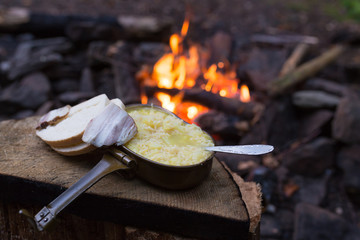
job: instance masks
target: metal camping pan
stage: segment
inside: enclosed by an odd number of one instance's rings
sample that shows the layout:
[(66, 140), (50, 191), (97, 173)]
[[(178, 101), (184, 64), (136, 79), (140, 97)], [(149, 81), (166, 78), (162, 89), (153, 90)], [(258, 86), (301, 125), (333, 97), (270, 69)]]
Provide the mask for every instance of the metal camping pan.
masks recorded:
[[(134, 169), (136, 176), (137, 176), (157, 186), (169, 189), (178, 190), (191, 188), (197, 185), (203, 181), (209, 174), (212, 166), (213, 156), (214, 158), (214, 152), (211, 153), (211, 155), (199, 163), (194, 165), (184, 166), (174, 166), (161, 163), (151, 160), (140, 155), (135, 152), (124, 146), (120, 146), (121, 150), (129, 156), (136, 162), (136, 166)], [(159, 110), (178, 117), (175, 114), (163, 108), (158, 106), (136, 104), (138, 105), (131, 105), (125, 109), (128, 111), (139, 108), (156, 108)], [(116, 153), (119, 150), (115, 150)], [(205, 131), (204, 133), (208, 135)]]
[[(186, 166), (176, 166), (168, 165), (153, 161), (142, 156), (132, 151), (124, 146), (117, 148), (113, 147), (109, 148), (97, 165), (91, 169), (88, 173), (64, 192), (37, 213), (34, 218), (25, 210), (20, 210), (20, 214), (24, 214), (39, 231), (43, 231), (62, 210), (75, 199), (102, 178), (112, 172), (119, 170), (129, 170), (134, 171), (135, 175), (157, 186), (169, 189), (177, 190), (190, 188), (195, 186), (202, 182), (209, 174), (211, 169), (214, 155), (213, 151), (211, 155), (198, 164)], [(156, 108), (169, 114), (176, 115), (165, 109), (157, 106), (136, 104), (138, 105), (130, 105), (126, 110), (137, 108)]]

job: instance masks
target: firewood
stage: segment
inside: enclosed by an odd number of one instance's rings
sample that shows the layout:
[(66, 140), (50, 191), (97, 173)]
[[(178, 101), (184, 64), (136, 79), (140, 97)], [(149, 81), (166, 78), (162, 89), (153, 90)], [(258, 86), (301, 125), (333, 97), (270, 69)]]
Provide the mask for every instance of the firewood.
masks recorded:
[(308, 62), (301, 65), (297, 68), (290, 72), (284, 76), (270, 83), (268, 87), (268, 91), (270, 95), (275, 96), (285, 93), (286, 91), (304, 81), (308, 78), (314, 75), (326, 66), (332, 62), (345, 51), (346, 47), (343, 45), (337, 45), (335, 46), (316, 58)]
[(198, 103), (205, 106), (225, 113), (242, 116), (245, 119), (250, 120), (254, 120), (258, 119), (260, 115), (262, 115), (264, 108), (262, 104), (255, 102), (242, 102), (239, 100), (232, 98), (223, 97), (217, 94), (211, 93), (213, 92), (208, 92), (202, 89), (185, 89), (181, 90), (177, 89), (167, 89), (155, 87), (151, 87), (147, 86), (145, 89), (147, 96), (153, 96), (157, 92), (163, 92), (173, 96), (177, 95), (181, 92), (183, 95), (183, 101), (189, 101)]
[(281, 77), (285, 75), (294, 70), (303, 57), (306, 53), (309, 47), (309, 45), (304, 43), (299, 43), (295, 48), (291, 55), (290, 56), (286, 61), (283, 66), (279, 74), (279, 77)]

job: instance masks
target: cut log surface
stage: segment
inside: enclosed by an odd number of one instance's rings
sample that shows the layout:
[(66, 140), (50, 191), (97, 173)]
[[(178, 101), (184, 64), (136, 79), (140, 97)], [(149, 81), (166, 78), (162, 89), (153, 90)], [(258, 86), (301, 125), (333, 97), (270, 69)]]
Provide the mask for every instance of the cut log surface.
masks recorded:
[[(250, 217), (238, 186), (231, 176), (216, 159), (209, 177), (200, 185), (192, 189), (183, 191), (170, 191), (153, 186), (137, 178), (129, 180), (118, 174), (113, 173), (101, 180), (75, 201), (65, 210), (83, 217), (104, 221), (111, 221), (127, 225), (207, 239), (249, 239)], [(88, 172), (97, 162), (101, 156), (91, 156), (65, 157), (56, 153), (35, 135), (35, 127), (39, 117), (33, 117), (22, 120), (12, 120), (0, 122), (0, 200), (11, 201), (39, 206), (39, 209), (50, 202), (62, 192)], [(254, 198), (258, 199), (259, 195), (255, 194)]]

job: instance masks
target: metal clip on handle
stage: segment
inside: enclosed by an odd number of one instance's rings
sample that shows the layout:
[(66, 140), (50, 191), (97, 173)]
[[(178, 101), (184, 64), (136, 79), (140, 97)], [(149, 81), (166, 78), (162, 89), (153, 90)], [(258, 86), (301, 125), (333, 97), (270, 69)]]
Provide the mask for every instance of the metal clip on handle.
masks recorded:
[(80, 195), (102, 178), (108, 174), (117, 170), (134, 168), (136, 166), (136, 162), (126, 155), (126, 154), (119, 150), (114, 148), (109, 149), (110, 154), (105, 154), (95, 167), (94, 167), (84, 176), (54, 200), (46, 206), (44, 207), (32, 218), (30, 213), (26, 210), (20, 210), (19, 213), (27, 217), (29, 222), (34, 226), (40, 231), (42, 231), (47, 228), (57, 215), (69, 204)]

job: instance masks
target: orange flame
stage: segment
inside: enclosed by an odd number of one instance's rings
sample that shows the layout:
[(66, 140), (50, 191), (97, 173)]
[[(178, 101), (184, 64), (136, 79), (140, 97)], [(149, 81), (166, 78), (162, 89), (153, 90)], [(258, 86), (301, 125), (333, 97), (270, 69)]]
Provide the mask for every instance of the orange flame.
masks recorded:
[[(182, 26), (180, 34), (175, 34), (171, 35), (169, 42), (171, 53), (168, 53), (161, 57), (153, 67), (153, 71), (150, 78), (154, 81), (155, 80), (158, 87), (169, 89), (173, 88), (182, 89), (195, 87), (197, 78), (202, 74), (205, 82), (201, 87), (205, 90), (224, 97), (240, 97), (241, 101), (246, 102), (250, 101), (250, 93), (247, 85), (242, 85), (240, 89), (238, 87), (239, 80), (237, 79), (235, 70), (231, 69), (230, 64), (226, 61), (222, 61), (212, 65), (208, 68), (205, 66), (208, 56), (204, 58), (204, 51), (198, 46), (193, 45), (185, 52), (183, 48), (183, 42), (188, 32), (190, 19), (186, 18)], [(163, 107), (175, 113), (186, 121), (190, 122), (199, 115), (208, 111), (206, 107), (194, 103), (182, 102), (182, 94), (173, 97), (164, 93), (158, 93), (154, 95), (161, 103)], [(144, 95), (142, 102), (148, 101)], [(151, 84), (146, 81), (142, 84)]]
[(179, 54), (181, 38), (180, 37), (178, 34), (172, 34), (170, 38), (170, 42), (169, 42), (171, 50), (174, 55), (178, 55)]
[(189, 22), (190, 22), (188, 18), (185, 18), (184, 22), (182, 26), (181, 32), (181, 36), (184, 38), (187, 34), (189, 27)]
[(242, 85), (240, 89), (240, 100), (243, 102), (249, 102), (251, 100), (250, 97), (250, 93), (249, 89), (247, 85)]
[(168, 110), (173, 112), (175, 109), (175, 103), (171, 101), (171, 96), (167, 94), (159, 92), (160, 93), (156, 93), (156, 96), (162, 104), (162, 108), (163, 107)]

